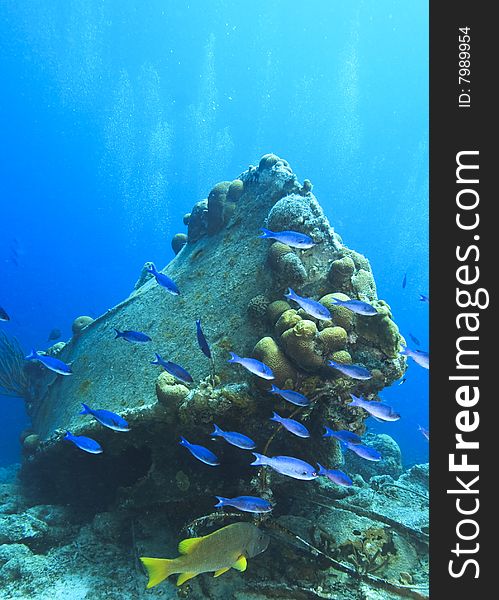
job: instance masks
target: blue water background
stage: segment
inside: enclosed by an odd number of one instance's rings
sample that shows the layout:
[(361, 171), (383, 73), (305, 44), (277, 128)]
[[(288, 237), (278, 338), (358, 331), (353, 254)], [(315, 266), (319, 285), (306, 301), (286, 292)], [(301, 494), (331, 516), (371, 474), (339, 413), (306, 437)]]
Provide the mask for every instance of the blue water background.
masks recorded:
[[(307, 177), (330, 220), (348, 246), (369, 256), (381, 298), (388, 300), (403, 334), (414, 333), (428, 350), (428, 306), (418, 301), (418, 293), (428, 291), (428, 9), (427, 2), (311, 0), (262, 2), (222, 1), (46, 0), (4, 0), (0, 5), (0, 203), (0, 304), (12, 315), (12, 322), (0, 324), (7, 333), (18, 337), (24, 347), (46, 348), (49, 331), (58, 326), (68, 340), (73, 319), (80, 315), (97, 316), (129, 294), (145, 261), (152, 260), (162, 267), (173, 257), (169, 242), (174, 233), (185, 230), (181, 217), (219, 181), (234, 178), (265, 153), (274, 152), (288, 160), (302, 182)], [(392, 434), (401, 446), (405, 465), (427, 460), (428, 445), (416, 425), (428, 426), (428, 372), (411, 363), (405, 384), (385, 390), (382, 396), (404, 415), (398, 423), (380, 424), (369, 419), (369, 429)], [(0, 465), (19, 460), (18, 435), (27, 423), (21, 400), (0, 397)], [(407, 272), (407, 287), (402, 289), (403, 273)]]

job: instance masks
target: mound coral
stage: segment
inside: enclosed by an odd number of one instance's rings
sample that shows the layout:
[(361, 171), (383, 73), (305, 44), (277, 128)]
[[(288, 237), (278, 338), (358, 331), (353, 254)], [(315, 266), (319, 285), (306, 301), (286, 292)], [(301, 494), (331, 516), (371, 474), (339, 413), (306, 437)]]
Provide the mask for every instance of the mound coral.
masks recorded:
[(279, 387), (283, 386), (296, 381), (297, 374), (295, 369), (282, 350), (271, 336), (260, 339), (253, 349), (252, 355), (259, 360), (263, 362), (271, 368), (276, 378), (272, 382)]
[(75, 319), (72, 324), (72, 332), (75, 337), (79, 336), (86, 327), (91, 324), (95, 320), (91, 317), (87, 316), (80, 316)]
[(207, 225), (208, 235), (213, 235), (222, 229), (233, 213), (235, 206), (234, 201), (229, 200), (227, 195), (232, 182), (224, 181), (215, 185), (208, 195), (208, 212)]

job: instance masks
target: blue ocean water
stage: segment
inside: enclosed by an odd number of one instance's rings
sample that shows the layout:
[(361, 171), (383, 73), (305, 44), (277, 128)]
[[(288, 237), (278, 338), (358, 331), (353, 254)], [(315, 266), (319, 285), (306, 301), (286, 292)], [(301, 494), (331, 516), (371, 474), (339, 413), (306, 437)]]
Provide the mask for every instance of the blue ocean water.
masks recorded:
[[(0, 5), (0, 129), (3, 139), (0, 148), (0, 304), (11, 316), (11, 321), (0, 325), (7, 334), (16, 336), (25, 348), (45, 348), (51, 328), (61, 328), (63, 340), (70, 338), (72, 320), (79, 315), (97, 316), (129, 294), (146, 259), (163, 266), (174, 256), (169, 243), (174, 233), (185, 230), (181, 217), (219, 181), (233, 178), (269, 151), (288, 160), (301, 181), (310, 178), (316, 195), (345, 244), (370, 258), (380, 295), (390, 306), (405, 338), (412, 332), (428, 350), (428, 305), (419, 302), (419, 293), (428, 293), (428, 3), (402, 3), (394, 1), (284, 0), (250, 4), (235, 0), (177, 2), (122, 0), (50, 0), (36, 3), (25, 0), (4, 0)], [(428, 372), (411, 362), (405, 383), (385, 390), (382, 396), (403, 415), (398, 423), (381, 424), (369, 419), (369, 429), (391, 434), (401, 446), (405, 465), (428, 460), (428, 443), (418, 430), (418, 424), (428, 427)], [(27, 425), (22, 400), (0, 397), (0, 466), (19, 460), (19, 433)]]

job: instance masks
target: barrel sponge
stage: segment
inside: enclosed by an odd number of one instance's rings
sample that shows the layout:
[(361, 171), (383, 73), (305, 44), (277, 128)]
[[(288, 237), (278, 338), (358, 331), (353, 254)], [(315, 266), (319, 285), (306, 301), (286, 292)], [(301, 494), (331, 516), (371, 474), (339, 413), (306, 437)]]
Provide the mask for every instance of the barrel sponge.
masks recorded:
[(344, 307), (338, 306), (333, 303), (333, 299), (346, 300), (350, 299), (347, 295), (338, 292), (321, 297), (320, 302), (329, 309), (332, 315), (332, 320), (334, 324), (343, 328), (348, 332), (352, 331), (355, 325), (356, 319), (356, 314)]
[(264, 337), (258, 341), (253, 350), (252, 355), (257, 359), (261, 361), (271, 368), (275, 377), (273, 383), (279, 387), (286, 385), (290, 382), (294, 383), (297, 378), (297, 372), (289, 360), (272, 337)]
[(292, 358), (295, 363), (305, 370), (313, 371), (319, 369), (323, 366), (323, 357), (317, 346), (316, 341), (318, 335), (317, 326), (313, 321), (305, 320), (301, 320), (291, 329), (289, 329), (282, 334), (281, 338), (286, 354)]
[(390, 318), (386, 313), (372, 317), (366, 317), (357, 319), (357, 326), (356, 330), (359, 336), (371, 343), (375, 347), (382, 351), (388, 358), (394, 358), (398, 356), (401, 339), (398, 327)]
[(175, 255), (177, 255), (187, 242), (187, 235), (183, 233), (178, 233), (173, 236), (171, 243), (172, 249), (174, 251)]
[(275, 324), (275, 331), (276, 335), (281, 335), (287, 330), (294, 327), (297, 323), (301, 321), (302, 319), (298, 314), (296, 309), (287, 308), (289, 310), (284, 311), (280, 316)]
[(267, 318), (269, 322), (273, 325), (275, 325), (277, 321), (283, 313), (291, 308), (287, 302), (283, 300), (279, 300), (272, 302), (268, 305), (267, 310)]
[(324, 356), (328, 356), (335, 351), (346, 349), (348, 335), (345, 329), (338, 326), (333, 327), (328, 327), (319, 332), (318, 337), (323, 349)]
[(351, 279), (355, 271), (355, 262), (348, 256), (332, 261), (332, 263), (328, 275), (328, 279), (333, 286), (333, 289), (351, 288)]
[(76, 336), (80, 335), (83, 329), (92, 323), (95, 320), (91, 317), (87, 316), (80, 316), (75, 319), (72, 324), (72, 331), (75, 337)]
[(227, 195), (231, 182), (227, 181), (219, 182), (213, 187), (208, 196), (208, 234), (212, 235), (220, 231), (227, 222), (232, 214), (234, 209), (234, 203), (227, 200)]
[(244, 190), (244, 182), (239, 179), (234, 179), (231, 183), (228, 189), (227, 194), (227, 200), (230, 202), (236, 203), (242, 195)]

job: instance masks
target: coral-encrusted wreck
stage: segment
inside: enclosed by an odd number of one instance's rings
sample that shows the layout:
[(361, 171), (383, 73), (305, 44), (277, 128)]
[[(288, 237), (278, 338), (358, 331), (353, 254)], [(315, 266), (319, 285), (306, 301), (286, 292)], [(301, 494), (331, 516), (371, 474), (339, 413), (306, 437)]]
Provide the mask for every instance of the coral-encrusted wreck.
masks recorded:
[[(207, 490), (214, 480), (219, 491), (223, 480), (226, 492), (247, 492), (254, 469), (249, 467), (249, 456), (230, 447), (217, 445), (223, 464), (216, 474), (194, 462), (178, 444), (179, 435), (207, 445), (214, 421), (225, 429), (241, 430), (256, 440), (261, 451), (275, 428), (269, 421), (273, 408), (288, 415), (294, 407), (268, 392), (269, 383), (257, 380), (240, 367), (228, 364), (229, 350), (262, 360), (274, 370), (277, 386), (302, 391), (313, 403), (297, 413), (314, 435), (308, 443), (278, 434), (266, 450), (271, 454), (294, 454), (313, 463), (320, 459), (334, 464), (338, 458), (334, 442), (321, 439), (323, 424), (364, 433), (364, 411), (349, 407), (350, 391), (371, 398), (404, 374), (405, 360), (399, 353), (402, 340), (386, 302), (377, 298), (375, 282), (367, 258), (342, 245), (314, 195), (308, 179), (301, 186), (287, 161), (269, 153), (234, 180), (220, 183), (183, 218), (188, 228), (187, 241), (177, 246), (178, 253), (163, 271), (179, 285), (181, 296), (169, 295), (145, 270), (131, 296), (93, 322), (87, 322), (67, 344), (54, 347), (58, 357), (72, 364), (72, 377), (50, 377), (44, 398), (29, 406), (34, 431), (41, 443), (24, 467), (51, 498), (64, 497), (65, 483), (78, 471), (74, 486), (86, 489), (105, 474), (106, 484), (121, 502), (168, 502)], [(131, 433), (117, 434), (80, 415), (81, 403), (121, 413), (131, 424)], [(297, 250), (279, 242), (258, 238), (262, 225), (274, 231), (293, 230), (310, 235), (317, 244), (308, 250)], [(317, 320), (283, 298), (290, 285), (301, 294), (321, 301), (332, 312), (332, 320)], [(98, 438), (105, 450), (102, 458), (89, 460), (62, 440), (65, 430)], [(155, 351), (188, 369), (196, 383), (186, 386), (151, 364)], [(373, 375), (368, 381), (353, 380), (325, 365), (328, 359), (365, 365)], [(341, 299), (356, 298), (372, 303), (379, 313), (374, 317), (361, 316), (331, 303), (334, 297)], [(138, 346), (114, 339), (113, 328), (144, 331), (153, 341)], [(194, 321), (199, 317), (214, 354), (214, 368), (197, 346)]]
[[(418, 466), (403, 474), (398, 445), (388, 436), (367, 435), (364, 442), (382, 452), (383, 460), (373, 463), (342, 454), (332, 438), (323, 438), (323, 425), (364, 434), (366, 413), (349, 405), (351, 391), (370, 399), (403, 375), (407, 364), (399, 352), (403, 343), (386, 302), (378, 298), (368, 259), (344, 246), (326, 218), (307, 179), (301, 186), (287, 162), (269, 153), (233, 181), (221, 182), (183, 218), (188, 234), (177, 234), (172, 243), (176, 256), (163, 271), (177, 283), (181, 293), (173, 297), (144, 269), (131, 296), (96, 320), (80, 316), (73, 325), (73, 339), (57, 344), (47, 351), (72, 364), (73, 375), (61, 378), (30, 362), (29, 373), (37, 393), (25, 400), (34, 426), (22, 436), (24, 458), (16, 506), (4, 503), (8, 514), (0, 517), (0, 583), (22, 598), (44, 585), (50, 591), (54, 572), (64, 588), (82, 580), (90, 597), (121, 595), (125, 579), (134, 598), (161, 598), (165, 586), (145, 592), (145, 576), (133, 566), (132, 556), (174, 556), (179, 538), (205, 534), (230, 520), (252, 519), (252, 515), (214, 512), (214, 496), (259, 495), (272, 501), (275, 509), (258, 521), (274, 538), (263, 559), (255, 558), (247, 573), (214, 578), (201, 576), (185, 584), (190, 598), (268, 599), (276, 597), (371, 598), (372, 587), (383, 589), (383, 598), (403, 596), (422, 599), (427, 580), (427, 466)], [(226, 430), (240, 431), (257, 441), (257, 451), (271, 456), (287, 454), (331, 468), (339, 465), (354, 479), (351, 488), (340, 487), (323, 478), (304, 482), (251, 466), (252, 453), (210, 438), (215, 423)], [(298, 391), (312, 400), (306, 408), (289, 404), (269, 391), (269, 382), (255, 378), (240, 366), (227, 363), (230, 351), (260, 359), (273, 369), (277, 386)], [(130, 432), (115, 433), (80, 413), (82, 403), (120, 413), (131, 425)], [(262, 225), (274, 231), (295, 230), (310, 235), (317, 245), (300, 251), (279, 242), (258, 238)], [(284, 299), (288, 287), (327, 306), (333, 318), (319, 321)], [(215, 451), (222, 464), (214, 468), (197, 461), (178, 444), (180, 434)], [(296, 438), (269, 420), (273, 411), (300, 419), (312, 433), (309, 439)], [(105, 452), (97, 456), (86, 454), (63, 440), (65, 431), (91, 436), (100, 442)], [(187, 369), (194, 376), (191, 384), (182, 383), (152, 364), (155, 352)], [(327, 360), (364, 365), (373, 374), (370, 380), (354, 380), (327, 366)], [(361, 316), (334, 304), (334, 299), (358, 298), (377, 307), (377, 316)], [(153, 340), (135, 345), (114, 337), (114, 329), (143, 331)], [(213, 362), (200, 351), (196, 337), (196, 321), (199, 317), (210, 344)], [(109, 566), (103, 571), (100, 562), (73, 560), (81, 550), (83, 556), (106, 556)], [(0, 493), (13, 495), (6, 483)]]

